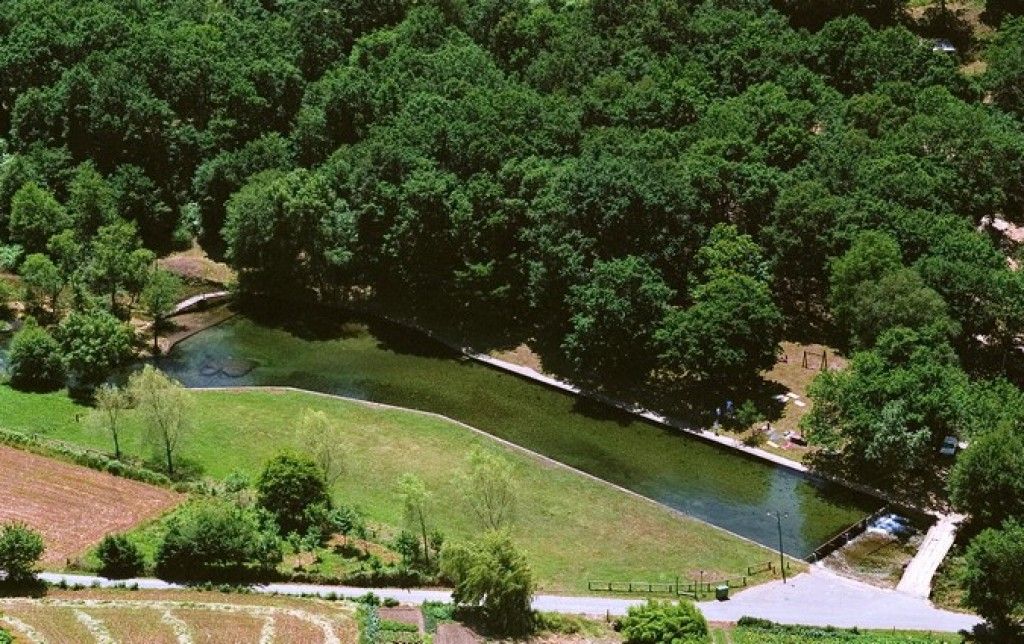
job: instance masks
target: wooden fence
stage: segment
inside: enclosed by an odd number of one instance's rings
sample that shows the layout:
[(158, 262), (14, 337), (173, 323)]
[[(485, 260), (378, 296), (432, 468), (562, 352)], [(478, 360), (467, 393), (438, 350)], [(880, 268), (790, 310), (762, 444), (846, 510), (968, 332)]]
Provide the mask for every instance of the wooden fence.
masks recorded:
[(659, 582), (637, 581), (628, 582), (610, 581), (588, 581), (588, 591), (623, 593), (665, 594), (679, 596), (686, 595), (695, 596), (702, 593), (712, 593), (717, 586), (727, 586), (731, 588), (741, 588), (748, 585), (746, 575), (738, 578), (731, 579), (704, 581), (676, 582)]

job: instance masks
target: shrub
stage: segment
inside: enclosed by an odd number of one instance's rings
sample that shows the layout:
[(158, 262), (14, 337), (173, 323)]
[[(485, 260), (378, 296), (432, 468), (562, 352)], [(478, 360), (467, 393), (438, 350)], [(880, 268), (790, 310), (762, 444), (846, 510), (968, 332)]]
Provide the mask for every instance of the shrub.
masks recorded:
[(652, 600), (643, 606), (635, 606), (629, 609), (627, 616), (621, 621), (621, 632), (627, 644), (674, 644), (708, 642), (709, 632), (707, 624), (702, 614), (692, 603), (683, 601), (676, 603)]
[(210, 578), (236, 578), (266, 572), (282, 561), (281, 545), (272, 521), (263, 520), (256, 511), (243, 509), (233, 504), (221, 501), (207, 501), (187, 508), (170, 518), (167, 523), (167, 531), (158, 547), (156, 558), (157, 573), (163, 577), (185, 579)]
[(260, 476), (257, 487), (259, 504), (274, 516), (283, 535), (292, 532), (304, 533), (309, 529), (312, 516), (306, 514), (310, 506), (321, 505), (330, 509), (331, 503), (323, 476), (318, 466), (309, 459), (290, 454), (280, 454), (269, 461)]
[(0, 644), (13, 644), (13, 638), (8, 631), (4, 630), (5, 629), (0, 628)]
[(32, 391), (42, 391), (60, 388), (65, 381), (65, 373), (59, 345), (55, 339), (30, 316), (22, 328), (12, 339), (8, 358), (11, 383), (15, 388)]
[(35, 567), (44, 550), (44, 544), (40, 534), (23, 523), (13, 522), (4, 525), (0, 532), (0, 570), (6, 571), (6, 580), (15, 583), (27, 582), (34, 579)]
[(106, 535), (100, 543), (97, 549), (97, 554), (101, 563), (100, 574), (106, 577), (116, 579), (135, 577), (142, 573), (144, 569), (144, 558), (137, 546), (125, 535)]

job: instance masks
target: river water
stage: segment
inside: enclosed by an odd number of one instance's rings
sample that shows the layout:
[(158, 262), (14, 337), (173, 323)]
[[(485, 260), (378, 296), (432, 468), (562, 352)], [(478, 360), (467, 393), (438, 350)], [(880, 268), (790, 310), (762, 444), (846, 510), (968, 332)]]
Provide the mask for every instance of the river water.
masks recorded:
[[(874, 499), (634, 418), (610, 408), (472, 362), (414, 330), (339, 312), (298, 321), (240, 316), (183, 341), (158, 366), (190, 387), (254, 385), (291, 386), (441, 413), (632, 490), (698, 518), (773, 548), (778, 544), (777, 523), (769, 512), (783, 512), (783, 541), (786, 551), (802, 558), (844, 528), (880, 507)], [(630, 530), (629, 517), (622, 517), (622, 530)]]

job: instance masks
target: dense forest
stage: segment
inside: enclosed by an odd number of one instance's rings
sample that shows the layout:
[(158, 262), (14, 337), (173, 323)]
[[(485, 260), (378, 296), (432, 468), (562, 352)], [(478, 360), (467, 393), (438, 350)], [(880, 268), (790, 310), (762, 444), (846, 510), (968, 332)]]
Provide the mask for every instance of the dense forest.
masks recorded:
[[(118, 291), (140, 292), (140, 270), (157, 254), (199, 239), (207, 251), (233, 263), (243, 290), (344, 302), (355, 294), (547, 338), (581, 379), (732, 389), (772, 364), (782, 336), (828, 338), (853, 352), (851, 368), (819, 377), (806, 433), (818, 444), (840, 448), (867, 469), (888, 474), (925, 470), (944, 435), (980, 440), (1016, 429), (1024, 414), (1018, 346), (1024, 327), (1024, 274), (1018, 272), (1016, 252), (990, 225), (996, 219), (1024, 222), (1024, 20), (1006, 13), (1015, 3), (989, 3), (1003, 24), (979, 52), (988, 70), (970, 76), (908, 23), (901, 1), (620, 0), (2, 0), (0, 12), (0, 130), (7, 133), (0, 177), (0, 258), (13, 269), (52, 261), (60, 288), (84, 282), (115, 309)], [(990, 526), (1019, 511), (1005, 504), (988, 515)], [(971, 478), (969, 462), (953, 479)]]

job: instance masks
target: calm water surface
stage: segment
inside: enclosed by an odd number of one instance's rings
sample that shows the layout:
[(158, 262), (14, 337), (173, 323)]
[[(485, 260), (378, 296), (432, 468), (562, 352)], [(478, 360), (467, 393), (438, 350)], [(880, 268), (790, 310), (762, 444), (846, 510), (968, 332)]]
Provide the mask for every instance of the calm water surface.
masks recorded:
[[(186, 340), (158, 365), (189, 386), (286, 385), (430, 411), (444, 414), (623, 486), (703, 520), (774, 548), (778, 543), (776, 521), (767, 512), (784, 511), (783, 538), (786, 551), (802, 557), (879, 506), (875, 500), (721, 448), (675, 431), (667, 430), (600, 405), (479, 365), (409, 329), (339, 313), (301, 322), (238, 317)], [(622, 530), (630, 530), (629, 516), (623, 516)]]

